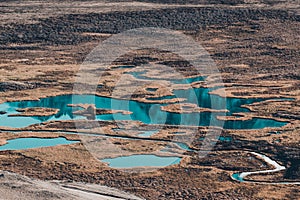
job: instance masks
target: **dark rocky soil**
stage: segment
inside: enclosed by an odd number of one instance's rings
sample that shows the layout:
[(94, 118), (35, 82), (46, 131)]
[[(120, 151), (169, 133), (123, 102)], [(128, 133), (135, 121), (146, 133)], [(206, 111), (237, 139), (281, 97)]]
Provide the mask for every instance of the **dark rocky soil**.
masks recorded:
[[(0, 45), (6, 45), (12, 43), (22, 43), (24, 44), (33, 43), (63, 45), (69, 44), (74, 45), (83, 42), (88, 42), (95, 38), (80, 35), (80, 33), (88, 32), (101, 33), (109, 33), (114, 34), (131, 29), (145, 27), (159, 27), (177, 30), (194, 31), (210, 26), (215, 25), (229, 26), (238, 22), (246, 25), (252, 25), (254, 30), (260, 27), (254, 22), (263, 19), (269, 19), (293, 21), (300, 21), (300, 16), (295, 15), (283, 10), (246, 9), (244, 8), (216, 8), (187, 8), (167, 9), (133, 12), (115, 12), (104, 14), (97, 14), (93, 13), (87, 14), (73, 14), (40, 20), (40, 22), (35, 24), (13, 24), (1, 28), (0, 41)], [(228, 55), (219, 54), (215, 56), (223, 57)], [(39, 47), (29, 47), (30, 49)]]

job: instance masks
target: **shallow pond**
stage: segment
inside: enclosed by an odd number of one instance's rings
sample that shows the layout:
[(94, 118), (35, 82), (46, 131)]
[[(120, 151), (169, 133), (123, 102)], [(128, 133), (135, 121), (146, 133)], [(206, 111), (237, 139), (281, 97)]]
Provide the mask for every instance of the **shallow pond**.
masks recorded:
[(232, 176), (233, 179), (239, 181), (239, 182), (243, 182), (244, 181), (242, 177), (241, 178), (239, 173), (234, 173)]
[(141, 131), (141, 133), (137, 136), (145, 137), (149, 137), (159, 132), (155, 130), (151, 130), (149, 131)]
[(60, 145), (64, 145), (76, 143), (80, 142), (78, 141), (72, 141), (62, 137), (58, 137), (60, 138), (19, 138), (6, 141), (8, 142), (4, 145), (0, 146), (0, 151), (7, 150), (24, 150), (28, 149), (44, 147), (48, 147)]
[(109, 163), (109, 166), (115, 168), (126, 168), (143, 167), (147, 166), (148, 167), (163, 167), (171, 165), (180, 163), (181, 159), (182, 158), (176, 157), (162, 157), (154, 155), (148, 154), (150, 155), (140, 155), (124, 156), (115, 158), (105, 159), (101, 161)]

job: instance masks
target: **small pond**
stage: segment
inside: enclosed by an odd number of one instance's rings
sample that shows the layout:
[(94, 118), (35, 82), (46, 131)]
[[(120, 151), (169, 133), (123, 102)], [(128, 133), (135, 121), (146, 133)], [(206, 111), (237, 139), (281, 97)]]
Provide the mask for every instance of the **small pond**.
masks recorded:
[(240, 177), (240, 173), (234, 173), (232, 176), (233, 179), (239, 181), (239, 182), (243, 182), (244, 181), (242, 177)]
[(159, 132), (155, 130), (151, 130), (149, 131), (141, 131), (141, 133), (137, 136), (146, 137), (150, 137), (155, 134)]
[(180, 163), (181, 159), (182, 158), (176, 157), (162, 157), (150, 154), (148, 155), (142, 154), (144, 155), (135, 155), (118, 157), (116, 158), (104, 159), (101, 161), (109, 163), (109, 166), (113, 168), (125, 168), (144, 167), (165, 167), (171, 165)]

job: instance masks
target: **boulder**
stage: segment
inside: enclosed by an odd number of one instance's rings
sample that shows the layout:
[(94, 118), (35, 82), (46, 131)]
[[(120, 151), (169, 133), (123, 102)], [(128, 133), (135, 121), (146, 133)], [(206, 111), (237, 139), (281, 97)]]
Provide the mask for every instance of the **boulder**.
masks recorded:
[(0, 111), (0, 115), (3, 115), (7, 113), (8, 112), (2, 111)]
[(89, 120), (95, 120), (96, 116), (96, 107), (93, 105), (89, 105), (91, 106), (88, 106), (86, 110), (87, 118)]

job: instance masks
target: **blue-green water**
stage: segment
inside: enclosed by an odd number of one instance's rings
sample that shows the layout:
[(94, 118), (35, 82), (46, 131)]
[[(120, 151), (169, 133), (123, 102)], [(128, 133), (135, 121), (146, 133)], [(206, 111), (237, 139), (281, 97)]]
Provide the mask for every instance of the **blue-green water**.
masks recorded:
[[(242, 106), (263, 101), (267, 99), (255, 98), (250, 99), (234, 98), (229, 98), (225, 99), (217, 95), (209, 94), (214, 88), (192, 88), (185, 90), (175, 90), (173, 96), (146, 98), (154, 101), (177, 98), (183, 98), (185, 103), (195, 103), (200, 107), (216, 109), (220, 112), (183, 113), (183, 114), (168, 112), (161, 110), (161, 106), (165, 106), (169, 104), (147, 103), (143, 103), (131, 100), (125, 100), (89, 95), (65, 95), (43, 98), (38, 101), (27, 101), (9, 102), (0, 104), (0, 111), (4, 111), (8, 113), (0, 115), (0, 126), (18, 128), (53, 120), (71, 120), (86, 119), (83, 116), (73, 115), (73, 112), (81, 108), (67, 106), (70, 104), (95, 104), (96, 108), (129, 111), (133, 114), (124, 115), (120, 113), (113, 114), (97, 115), (95, 120), (103, 120), (107, 121), (120, 120), (129, 120), (140, 121), (146, 124), (190, 125), (191, 126), (220, 126), (226, 129), (259, 129), (267, 127), (280, 127), (286, 125), (286, 122), (281, 122), (270, 119), (256, 118), (245, 121), (222, 121), (217, 119), (217, 116), (230, 116), (236, 113), (251, 112)], [(116, 168), (127, 168), (148, 166), (161, 167), (179, 163), (182, 158), (176, 157), (161, 157), (154, 155), (133, 155), (131, 156), (123, 156), (116, 158), (101, 160), (109, 163), (110, 166)], [(69, 141), (64, 138), (45, 139), (41, 138), (17, 138), (19, 139), (9, 140), (7, 144), (0, 146), (0, 150), (16, 150), (54, 146), (62, 144), (71, 144), (79, 141)], [(9, 115), (18, 113), (17, 108), (29, 108), (31, 107), (42, 107), (59, 109), (58, 113), (52, 116), (42, 117), (35, 116), (29, 117), (22, 116), (12, 117)], [(174, 84), (183, 84), (202, 81), (202, 76), (181, 80), (172, 80)], [(140, 131), (139, 137), (149, 137), (157, 132), (157, 130)], [(191, 150), (186, 144), (178, 142), (179, 147), (187, 151)], [(225, 137), (220, 137), (219, 140), (229, 142), (233, 138)], [(132, 74), (139, 78), (144, 78), (142, 73)], [(223, 112), (225, 108), (229, 112)], [(232, 176), (238, 177), (238, 173)], [(151, 89), (147, 91), (156, 91)]]
[(234, 173), (232, 176), (233, 179), (238, 181), (243, 182), (244, 181), (243, 178), (241, 178), (239, 173)]
[[(232, 137), (230, 136), (219, 136), (218, 140), (224, 142), (231, 142), (232, 141)], [(204, 137), (200, 137), (199, 140), (202, 141), (206, 138)]]
[(221, 141), (228, 142), (232, 141), (232, 137), (228, 136), (220, 136), (219, 139)]
[[(189, 103), (196, 104), (200, 107), (206, 108), (210, 108), (221, 111), (217, 112), (185, 113), (181, 114), (162, 111), (160, 107), (169, 104), (147, 103), (143, 103), (131, 100), (123, 100), (106, 97), (95, 96), (91, 95), (66, 95), (44, 98), (38, 101), (29, 101), (11, 102), (0, 104), (0, 111), (4, 111), (8, 113), (0, 116), (0, 126), (12, 127), (16, 128), (25, 127), (30, 125), (52, 120), (59, 120), (84, 119), (84, 116), (73, 115), (73, 112), (81, 108), (68, 107), (68, 104), (95, 104), (97, 108), (129, 111), (133, 113), (129, 115), (124, 115), (120, 113), (115, 114), (97, 115), (95, 119), (108, 121), (117, 120), (131, 120), (140, 121), (146, 124), (160, 124), (179, 125), (202, 126), (220, 126), (226, 129), (259, 129), (267, 127), (280, 127), (286, 124), (286, 122), (281, 122), (270, 119), (255, 118), (246, 121), (234, 120), (225, 122), (217, 119), (217, 116), (230, 116), (235, 113), (250, 111), (242, 106), (266, 100), (261, 98), (242, 99), (242, 98), (224, 98), (210, 93), (214, 88), (191, 88), (186, 90), (174, 90), (174, 96), (156, 97), (148, 97), (149, 100), (162, 100), (176, 98), (181, 98), (185, 99), (184, 103)], [(59, 109), (58, 113), (54, 115), (45, 117), (20, 117), (11, 117), (8, 115), (17, 113), (17, 108), (27, 108), (29, 107), (42, 107)], [(190, 83), (203, 80), (204, 78), (202, 76), (178, 80), (173, 80), (174, 83)], [(144, 79), (143, 74), (146, 72), (129, 72), (137, 78)], [(226, 108), (229, 112), (225, 113), (223, 110)]]
[(58, 138), (19, 138), (6, 141), (8, 142), (4, 145), (0, 146), (0, 151), (7, 150), (23, 150), (35, 148), (45, 147), (49, 147), (53, 146), (62, 145), (71, 144), (79, 142), (80, 141), (72, 141), (65, 139), (67, 138), (60, 137)]
[(129, 66), (125, 65), (123, 66), (116, 66), (111, 68), (116, 69), (128, 69), (133, 68), (136, 66), (132, 66), (128, 65)]
[(162, 157), (150, 154), (148, 155), (142, 154), (144, 155), (139, 155), (125, 156), (114, 158), (108, 159), (104, 159), (101, 161), (109, 163), (109, 166), (115, 168), (124, 168), (143, 167), (147, 166), (152, 167), (163, 167), (171, 165), (180, 163), (181, 159), (182, 158), (176, 157)]
[[(85, 119), (85, 117), (74, 115), (72, 111), (77, 110), (81, 108), (72, 108), (67, 105), (72, 103), (72, 98), (70, 94), (65, 96), (60, 96), (54, 97), (44, 98), (38, 101), (29, 101), (9, 102), (0, 104), (0, 110), (6, 111), (7, 113), (3, 115), (0, 115), (0, 126), (12, 127), (17, 128), (25, 127), (33, 124), (37, 124), (42, 122), (54, 120), (60, 120), (81, 119)], [(37, 116), (30, 117), (18, 116), (11, 117), (8, 115), (20, 113), (16, 111), (19, 108), (28, 108), (31, 107), (38, 107), (55, 108), (60, 110), (57, 114), (50, 116), (41, 116), (43, 117)]]
[(149, 131), (141, 131), (141, 133), (137, 136), (145, 137), (149, 137), (155, 134), (156, 133), (157, 133), (159, 132), (155, 130), (151, 130)]
[[(222, 121), (217, 119), (217, 115), (231, 115), (237, 112), (249, 112), (249, 110), (241, 106), (265, 100), (266, 99), (252, 99), (230, 98), (226, 98), (226, 105), (221, 106), (224, 101), (220, 96), (209, 94), (210, 88), (195, 88), (197, 89), (181, 90), (175, 90), (174, 93), (177, 98), (186, 98), (185, 102), (198, 102), (199, 107), (211, 108), (212, 102), (215, 104), (214, 109), (220, 109), (220, 112), (214, 113), (209, 112), (193, 113), (186, 113), (182, 114), (163, 111), (159, 107), (168, 104), (147, 103), (143, 103), (136, 101), (130, 101), (90, 95), (66, 95), (44, 98), (38, 101), (30, 101), (8, 102), (0, 105), (0, 111), (6, 111), (7, 113), (3, 115), (0, 115), (0, 126), (12, 127), (16, 128), (25, 127), (30, 125), (52, 120), (60, 120), (83, 119), (86, 117), (74, 115), (71, 113), (80, 108), (73, 108), (68, 106), (68, 104), (89, 103), (87, 104), (95, 103), (96, 107), (99, 108), (121, 110), (131, 111), (133, 114), (125, 115), (119, 113), (115, 114), (99, 115), (95, 118), (98, 120), (135, 120), (140, 121), (146, 124), (160, 124), (181, 125), (204, 126), (214, 125), (217, 126), (222, 126), (226, 129), (259, 129), (267, 127), (280, 127), (288, 123), (285, 122), (281, 122), (270, 119), (256, 118), (244, 121), (225, 121), (224, 126)], [(27, 108), (29, 107), (42, 107), (59, 109), (58, 113), (52, 116), (42, 117), (10, 117), (7, 115), (18, 113), (15, 109), (22, 108)], [(225, 107), (229, 110), (228, 114), (221, 111)]]
[(189, 146), (184, 143), (179, 142), (175, 142), (179, 147), (187, 151), (192, 151), (191, 147), (190, 149)]

